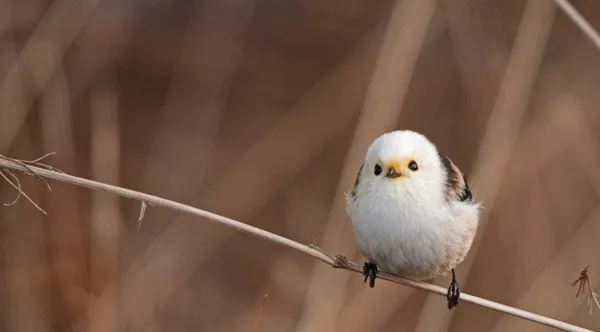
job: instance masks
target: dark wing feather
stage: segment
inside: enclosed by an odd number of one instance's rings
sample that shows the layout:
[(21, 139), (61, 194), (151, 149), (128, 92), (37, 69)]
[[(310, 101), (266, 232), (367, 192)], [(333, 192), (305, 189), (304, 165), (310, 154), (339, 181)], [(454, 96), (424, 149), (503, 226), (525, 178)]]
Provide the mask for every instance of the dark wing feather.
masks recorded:
[(457, 200), (460, 201), (472, 201), (473, 197), (465, 176), (459, 169), (451, 160), (441, 153), (439, 153), (440, 159), (447, 176), (445, 194), (447, 201)]
[(354, 197), (355, 199), (356, 195), (357, 188), (360, 182), (360, 177), (364, 164), (362, 164), (359, 169), (355, 180), (354, 187), (350, 194), (353, 199)]

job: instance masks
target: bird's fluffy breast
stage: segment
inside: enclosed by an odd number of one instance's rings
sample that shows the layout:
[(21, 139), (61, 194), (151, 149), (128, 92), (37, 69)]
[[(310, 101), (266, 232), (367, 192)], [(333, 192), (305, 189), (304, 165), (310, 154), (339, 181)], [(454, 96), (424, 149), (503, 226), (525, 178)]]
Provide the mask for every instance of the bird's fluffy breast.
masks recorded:
[(413, 198), (402, 199), (382, 198), (378, 195), (366, 195), (347, 200), (348, 212), (351, 218), (358, 246), (367, 258), (385, 271), (417, 279), (429, 278), (445, 273), (463, 259), (471, 244), (476, 229), (476, 209), (465, 203), (458, 202), (456, 206), (438, 206), (425, 204)]

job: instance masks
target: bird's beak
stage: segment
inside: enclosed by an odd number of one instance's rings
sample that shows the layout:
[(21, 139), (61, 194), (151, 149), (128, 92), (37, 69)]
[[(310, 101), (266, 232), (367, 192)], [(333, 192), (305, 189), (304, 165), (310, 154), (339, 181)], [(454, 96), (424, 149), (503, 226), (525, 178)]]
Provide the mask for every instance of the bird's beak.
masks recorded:
[(391, 161), (393, 162), (388, 163), (387, 168), (388, 169), (385, 176), (389, 178), (397, 178), (402, 176), (403, 175), (401, 170), (400, 163), (399, 163), (395, 161)]

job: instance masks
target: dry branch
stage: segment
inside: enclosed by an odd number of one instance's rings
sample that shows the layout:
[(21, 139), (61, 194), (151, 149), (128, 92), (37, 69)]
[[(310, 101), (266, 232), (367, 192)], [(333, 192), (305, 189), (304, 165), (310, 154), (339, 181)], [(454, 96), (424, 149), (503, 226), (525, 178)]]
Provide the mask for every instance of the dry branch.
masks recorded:
[[(294, 249), (313, 257), (335, 268), (339, 268), (363, 274), (362, 266), (340, 255), (334, 257), (313, 245), (306, 245), (250, 225), (213, 213), (187, 205), (156, 196), (116, 186), (33, 166), (26, 167), (11, 159), (2, 156), (0, 160), (0, 169), (10, 169), (26, 173), (33, 172), (37, 175), (82, 187), (98, 190), (158, 206), (166, 208), (197, 217), (203, 217), (236, 230)], [(591, 331), (580, 327), (550, 318), (464, 293), (460, 295), (462, 301), (474, 304), (545, 325), (568, 331)], [(438, 286), (392, 275), (380, 271), (377, 276), (381, 279), (423, 290), (443, 296), (446, 296), (446, 289)]]
[(599, 50), (600, 48), (600, 35), (588, 21), (570, 4), (568, 0), (555, 0), (556, 3), (560, 8), (574, 23), (590, 40)]

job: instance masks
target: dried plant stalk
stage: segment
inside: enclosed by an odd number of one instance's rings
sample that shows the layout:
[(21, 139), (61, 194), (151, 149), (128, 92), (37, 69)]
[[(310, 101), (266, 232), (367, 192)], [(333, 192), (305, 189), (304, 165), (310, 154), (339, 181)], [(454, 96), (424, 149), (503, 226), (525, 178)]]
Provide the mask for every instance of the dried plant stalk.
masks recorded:
[(598, 294), (593, 290), (590, 279), (589, 264), (580, 272), (580, 276), (574, 281), (571, 284), (572, 288), (578, 286), (576, 297), (578, 298), (586, 292), (586, 287), (588, 291), (587, 304), (588, 305), (590, 314), (592, 314), (592, 312), (594, 305), (600, 310), (600, 303)]
[[(167, 208), (183, 213), (198, 217), (202, 217), (236, 230), (299, 251), (323, 262), (333, 267), (347, 270), (362, 274), (363, 267), (341, 255), (333, 256), (321, 250), (315, 246), (306, 245), (233, 219), (177, 202), (156, 196), (108, 184), (66, 174), (33, 166), (27, 167), (9, 158), (0, 158), (0, 168), (26, 172), (33, 171), (40, 176), (78, 186), (106, 192), (139, 201), (144, 201), (155, 206)], [(462, 292), (461, 301), (474, 304), (545, 325), (568, 331), (592, 331), (568, 323), (502, 304), (467, 294)], [(381, 279), (445, 296), (447, 290), (439, 286), (392, 275), (381, 271), (377, 276)]]
[(262, 316), (263, 311), (266, 304), (266, 301), (268, 297), (268, 294), (265, 294), (262, 299), (255, 321), (252, 328), (251, 332), (258, 332)]

